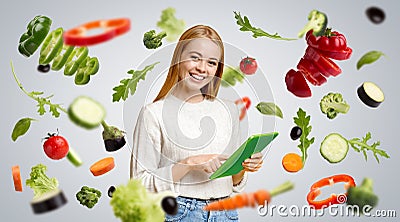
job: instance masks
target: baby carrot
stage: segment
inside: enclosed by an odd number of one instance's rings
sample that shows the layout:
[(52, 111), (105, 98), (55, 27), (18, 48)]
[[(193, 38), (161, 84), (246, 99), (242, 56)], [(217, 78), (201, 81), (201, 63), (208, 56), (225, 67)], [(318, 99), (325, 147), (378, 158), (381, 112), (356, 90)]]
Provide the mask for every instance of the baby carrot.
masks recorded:
[(297, 172), (303, 168), (303, 164), (302, 159), (299, 154), (293, 153), (289, 153), (285, 155), (282, 160), (282, 165), (284, 169), (288, 172)]
[(22, 187), (22, 182), (21, 178), (20, 169), (19, 165), (16, 165), (12, 167), (12, 174), (14, 185), (15, 191), (22, 192), (23, 188)]
[(112, 157), (106, 157), (94, 163), (90, 168), (91, 173), (95, 176), (98, 176), (106, 173), (113, 169), (115, 167), (114, 158)]
[(270, 202), (272, 197), (284, 192), (288, 191), (294, 188), (294, 183), (287, 181), (273, 190), (269, 191), (262, 189), (252, 193), (243, 193), (217, 201), (211, 203), (205, 206), (204, 210), (210, 211), (215, 210), (213, 211), (222, 210), (229, 210), (241, 208), (246, 207), (254, 207), (257, 205), (263, 205), (267, 202)]

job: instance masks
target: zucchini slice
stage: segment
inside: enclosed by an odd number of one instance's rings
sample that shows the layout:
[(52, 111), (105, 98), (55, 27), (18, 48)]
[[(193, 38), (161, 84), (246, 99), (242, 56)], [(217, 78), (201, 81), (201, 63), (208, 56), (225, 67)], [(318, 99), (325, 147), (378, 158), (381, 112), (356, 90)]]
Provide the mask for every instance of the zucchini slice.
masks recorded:
[(100, 125), (106, 116), (106, 112), (103, 106), (98, 102), (89, 97), (85, 96), (79, 96), (72, 102), (68, 109), (68, 114), (71, 121), (80, 126), (87, 129), (92, 129)]
[(69, 151), (67, 155), (67, 159), (76, 167), (78, 167), (82, 165), (83, 163), (81, 159), (76, 152), (76, 151), (71, 148), (69, 148)]
[(65, 196), (61, 190), (57, 189), (56, 190), (47, 192), (40, 197), (32, 200), (31, 202), (31, 206), (34, 213), (37, 214), (48, 212), (59, 208), (67, 203), (67, 200)]
[(371, 82), (364, 82), (357, 90), (357, 92), (358, 96), (363, 103), (370, 107), (376, 108), (377, 107), (384, 101), (384, 94), (380, 88), (375, 84)]
[(342, 161), (346, 156), (348, 152), (349, 148), (347, 140), (337, 133), (332, 133), (325, 137), (321, 144), (320, 148), (320, 152), (321, 154), (328, 162), (333, 163), (337, 163)]

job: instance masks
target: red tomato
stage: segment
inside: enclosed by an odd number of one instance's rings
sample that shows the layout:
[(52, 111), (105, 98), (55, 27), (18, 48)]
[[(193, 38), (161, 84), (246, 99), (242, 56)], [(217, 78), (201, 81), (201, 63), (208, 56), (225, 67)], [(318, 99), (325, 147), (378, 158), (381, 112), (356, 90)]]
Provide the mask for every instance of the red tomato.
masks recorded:
[(257, 69), (258, 66), (256, 61), (255, 59), (250, 57), (245, 57), (247, 58), (243, 58), (240, 63), (240, 69), (244, 74), (251, 75), (255, 73)]
[(62, 159), (63, 158), (67, 155), (69, 150), (69, 146), (67, 141), (64, 137), (56, 135), (50, 135), (44, 143), (43, 146), (45, 154), (51, 159), (56, 160)]

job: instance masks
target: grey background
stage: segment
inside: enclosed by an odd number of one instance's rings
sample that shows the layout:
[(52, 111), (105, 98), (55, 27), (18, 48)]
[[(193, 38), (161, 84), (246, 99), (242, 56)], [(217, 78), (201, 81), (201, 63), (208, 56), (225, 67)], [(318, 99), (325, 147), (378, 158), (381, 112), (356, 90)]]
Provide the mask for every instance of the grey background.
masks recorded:
[[(176, 8), (176, 16), (185, 20), (187, 27), (197, 24), (206, 24), (214, 27), (235, 52), (226, 61), (227, 65), (237, 66), (241, 58), (249, 55), (257, 58), (259, 69), (255, 76), (249, 77), (249, 82), (235, 88), (235, 92), (242, 96), (249, 95), (255, 106), (258, 101), (273, 101), (282, 108), (284, 119), (262, 116), (253, 107), (248, 114), (249, 118), (243, 125), (242, 141), (248, 135), (264, 129), (279, 131), (280, 135), (270, 147), (262, 168), (256, 173), (251, 174), (245, 191), (250, 192), (260, 188), (271, 189), (289, 179), (295, 183), (295, 190), (272, 199), (272, 204), (289, 206), (294, 205), (302, 206), (306, 204), (306, 196), (312, 183), (321, 178), (340, 173), (351, 174), (359, 184), (365, 176), (374, 178), (376, 194), (380, 197), (378, 210), (395, 210), (399, 214), (398, 201), (399, 197), (398, 186), (399, 151), (397, 137), (398, 130), (397, 109), (400, 105), (397, 97), (399, 77), (397, 68), (399, 55), (398, 35), (399, 5), (397, 1), (190, 1), (71, 1), (2, 1), (0, 9), (1, 38), (0, 69), (2, 104), (0, 137), (2, 152), (0, 159), (0, 214), (3, 221), (119, 221), (114, 217), (106, 192), (109, 186), (126, 183), (129, 176), (130, 145), (115, 153), (107, 153), (103, 147), (100, 128), (88, 131), (74, 125), (64, 113), (57, 120), (48, 113), (40, 117), (36, 111), (36, 102), (24, 95), (13, 79), (10, 66), (12, 59), (17, 74), (24, 87), (29, 91), (44, 91), (46, 95), (54, 94), (53, 103), (63, 103), (65, 108), (78, 95), (89, 95), (102, 103), (107, 109), (107, 122), (125, 129), (130, 144), (133, 127), (140, 107), (153, 99), (153, 92), (158, 90), (157, 82), (143, 81), (139, 83), (137, 92), (125, 103), (112, 103), (112, 88), (118, 84), (120, 79), (127, 78), (126, 72), (130, 69), (144, 68), (155, 57), (152, 51), (146, 49), (141, 41), (144, 32), (156, 28), (162, 10), (170, 6)], [(75, 86), (72, 78), (65, 77), (61, 72), (40, 73), (36, 71), (38, 60), (38, 53), (28, 59), (20, 55), (17, 50), (17, 43), (28, 22), (39, 13), (53, 18), (52, 30), (60, 26), (67, 29), (88, 21), (104, 18), (129, 17), (132, 23), (131, 31), (106, 43), (90, 47), (89, 54), (98, 57), (101, 65), (99, 73), (85, 86)], [(239, 32), (232, 11), (238, 11), (249, 17), (253, 25), (272, 33), (276, 32), (285, 37), (294, 37), (306, 22), (307, 14), (315, 8), (328, 14), (329, 26), (345, 34), (353, 53), (349, 60), (337, 62), (343, 72), (339, 77), (329, 79), (327, 84), (320, 87), (311, 86), (313, 94), (312, 98), (302, 99), (294, 97), (285, 89), (284, 76), (289, 69), (295, 67), (306, 47), (304, 39), (289, 42), (263, 38), (253, 39), (250, 33)], [(29, 205), (33, 192), (24, 185), (24, 193), (14, 192), (11, 175), (11, 165), (20, 164), (23, 181), (29, 177), (30, 168), (40, 162), (48, 166), (48, 176), (57, 178), (69, 201), (68, 205), (56, 211), (42, 215), (34, 215)], [(381, 148), (390, 153), (391, 159), (382, 159), (379, 165), (370, 154), (367, 163), (360, 154), (350, 150), (346, 159), (341, 163), (334, 165), (328, 163), (319, 155), (319, 145), (324, 137), (331, 132), (338, 132), (347, 138), (360, 137), (371, 131), (373, 141), (381, 140)], [(309, 157), (303, 170), (295, 174), (285, 173), (280, 163), (283, 155), (289, 152), (300, 152), (295, 141), (290, 140), (289, 133), (294, 124), (292, 119), (300, 106), (311, 116), (312, 133), (316, 141), (308, 150)], [(55, 132), (57, 127), (84, 161), (84, 165), (77, 169), (66, 160), (52, 161), (43, 154), (41, 139), (49, 132)], [(241, 221), (336, 221), (375, 221), (379, 219), (396, 222), (398, 218), (335, 217), (327, 214), (322, 217), (283, 217), (279, 215), (260, 217), (255, 209), (239, 210)], [(341, 92), (351, 107), (348, 114), (338, 116), (333, 122), (320, 113), (318, 102), (327, 92)], [(385, 102), (377, 109), (368, 108), (357, 98), (356, 89), (363, 81), (372, 81), (379, 85), (385, 93)], [(78, 203), (74, 196), (82, 185), (94, 186), (104, 193), (95, 209), (89, 210)], [(113, 156), (116, 160), (116, 168), (105, 176), (93, 177), (88, 170), (92, 163), (106, 156)], [(26, 135), (13, 142), (10, 135), (15, 123), (22, 117), (31, 117), (40, 121), (33, 122)], [(388, 56), (357, 71), (355, 65), (358, 59), (369, 50), (381, 50)], [(365, 15), (366, 8), (374, 5), (381, 7), (386, 12), (386, 20), (380, 25), (373, 25)], [(169, 49), (166, 43), (162, 49), (162, 64), (168, 64), (170, 59)], [(342, 185), (323, 189), (323, 195), (327, 196), (332, 192), (341, 192)], [(156, 75), (165, 71), (165, 66), (160, 65), (151, 74)], [(221, 96), (231, 95), (222, 91)], [(254, 90), (249, 89), (246, 85), (252, 86)], [(257, 81), (259, 77), (265, 81)]]

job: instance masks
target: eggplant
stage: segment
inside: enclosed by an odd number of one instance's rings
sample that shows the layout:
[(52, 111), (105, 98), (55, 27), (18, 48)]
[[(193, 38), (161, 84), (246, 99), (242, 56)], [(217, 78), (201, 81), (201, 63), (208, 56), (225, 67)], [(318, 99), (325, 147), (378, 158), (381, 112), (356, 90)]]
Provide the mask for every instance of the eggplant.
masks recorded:
[(357, 90), (357, 92), (358, 96), (363, 103), (370, 107), (375, 108), (379, 106), (384, 100), (384, 94), (380, 88), (375, 84), (371, 82), (364, 82)]
[(118, 150), (123, 147), (126, 143), (125, 137), (124, 136), (125, 132), (121, 130), (114, 126), (110, 126), (106, 124), (104, 120), (101, 123), (103, 127), (102, 137), (103, 137), (105, 147), (106, 151), (111, 152), (117, 151)]
[(61, 190), (57, 189), (56, 190), (48, 192), (43, 195), (39, 198), (33, 199), (31, 202), (31, 206), (34, 213), (37, 214), (45, 213), (59, 208), (66, 204), (67, 200), (64, 194)]
[(162, 208), (166, 214), (172, 215), (176, 215), (178, 211), (178, 205), (175, 197), (171, 196), (167, 196), (163, 198), (161, 204)]

